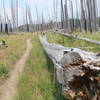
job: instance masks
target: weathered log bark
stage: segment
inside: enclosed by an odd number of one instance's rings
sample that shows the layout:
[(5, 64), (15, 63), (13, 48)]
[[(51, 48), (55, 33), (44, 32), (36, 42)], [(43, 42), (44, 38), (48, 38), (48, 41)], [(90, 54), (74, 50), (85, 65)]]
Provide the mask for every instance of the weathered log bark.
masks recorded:
[(82, 40), (92, 43), (94, 43), (100, 45), (100, 41), (94, 40), (93, 40), (86, 38), (75, 35), (66, 33), (62, 33), (62, 35), (66, 36), (71, 37)]
[(51, 44), (47, 42), (46, 37), (40, 37), (40, 41), (44, 49), (48, 56), (52, 61), (56, 70), (57, 81), (62, 85), (62, 89), (66, 97), (70, 99), (70, 100), (74, 99), (81, 100), (100, 100), (100, 84), (99, 86), (100, 80), (100, 76), (99, 78), (100, 70), (100, 55), (95, 53), (83, 51), (80, 49), (75, 48), (63, 47), (63, 46), (52, 43)]

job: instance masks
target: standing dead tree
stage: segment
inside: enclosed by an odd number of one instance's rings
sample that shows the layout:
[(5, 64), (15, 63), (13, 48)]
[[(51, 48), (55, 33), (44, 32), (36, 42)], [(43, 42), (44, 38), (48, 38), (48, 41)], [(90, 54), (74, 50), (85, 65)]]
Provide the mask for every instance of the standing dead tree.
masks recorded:
[[(75, 0), (77, 1), (71, 0), (60, 0), (60, 2), (57, 0), (53, 0), (53, 10), (54, 10), (52, 14), (53, 17), (51, 19), (50, 16), (51, 16), (50, 13), (51, 9), (47, 12), (46, 13), (49, 13), (49, 16), (47, 14), (45, 15), (49, 17), (45, 20), (45, 22), (46, 22), (44, 26), (46, 26), (47, 27), (43, 30), (47, 29), (46, 30), (50, 28), (50, 25), (52, 21), (53, 26), (51, 26), (55, 29), (62, 28), (60, 29), (65, 29), (67, 31), (85, 31), (93, 32), (97, 31), (97, 26), (100, 26), (100, 18), (99, 11), (98, 0)], [(3, 9), (4, 14), (3, 15), (5, 22), (5, 29), (7, 29), (9, 23), (9, 19), (11, 24), (11, 26), (13, 31), (18, 31), (19, 23), (19, 5), (19, 0), (11, 0), (11, 7), (12, 19), (10, 20), (9, 15), (7, 15), (5, 7), (5, 0), (2, 0)], [(26, 0), (25, 9), (25, 11), (26, 15), (25, 15), (27, 30), (29, 32), (33, 24), (32, 13), (30, 5), (29, 5), (27, 0)], [(41, 20), (42, 18), (43, 20), (43, 15), (40, 13), (45, 11), (38, 11), (38, 8), (36, 7), (35, 21), (34, 22), (38, 25), (33, 25), (35, 26), (37, 31), (40, 30), (41, 30), (41, 24), (44, 25), (43, 24)], [(62, 13), (57, 13), (59, 12), (59, 7), (61, 12)], [(1, 27), (2, 29), (2, 25), (4, 26), (2, 22)], [(48, 22), (48, 18), (50, 18), (50, 22), (49, 20)], [(60, 7), (59, 5), (60, 3)], [(42, 16), (40, 16), (41, 14)], [(60, 16), (60, 20), (59, 18)]]
[(64, 9), (63, 4), (63, 0), (61, 0), (61, 27), (63, 30), (64, 26)]
[(70, 25), (72, 33), (74, 29), (74, 21), (73, 8), (73, 4), (72, 0), (70, 0), (70, 4), (71, 14)]
[(97, 19), (96, 6), (96, 0), (92, 0), (92, 4), (93, 8), (92, 6), (93, 10), (93, 13), (92, 17), (93, 25), (92, 27), (94, 32), (95, 31), (97, 30)]
[(18, 6), (19, 0), (16, 0), (16, 27), (17, 29), (16, 29), (18, 33), (18, 28), (19, 24), (18, 26), (19, 22), (18, 18), (19, 19), (18, 17), (19, 13), (19, 8), (18, 10), (19, 7)]
[(2, 1), (3, 5), (3, 11), (4, 15), (3, 13), (4, 19), (4, 32), (8, 34), (8, 16), (5, 9), (5, 0)]
[[(32, 17), (31, 10), (29, 6), (29, 4), (27, 8), (28, 12), (27, 11), (28, 15), (26, 16), (28, 16), (29, 24), (29, 33), (31, 31), (32, 33), (33, 29), (31, 26), (33, 25)], [(32, 29), (31, 30), (31, 28), (32, 28)]]
[(18, 32), (18, 12), (19, 14), (18, 10), (19, 12), (18, 7), (18, 0), (11, 0), (11, 8), (12, 18), (12, 22), (11, 20), (12, 24), (12, 28), (13, 32)]
[(26, 8), (25, 12), (26, 10), (26, 27), (28, 33), (29, 31), (29, 24), (28, 15), (28, 11), (27, 4), (25, 10)]
[(81, 23), (82, 31), (86, 31), (86, 20), (85, 15), (84, 4), (84, 0), (80, 0), (81, 4)]
[(40, 23), (39, 20), (40, 22), (38, 10), (36, 6), (35, 10), (36, 8), (36, 21), (37, 19), (36, 31), (40, 30), (40, 26), (39, 23)]
[(44, 16), (43, 12), (42, 14), (41, 17), (42, 15), (41, 26), (41, 30), (43, 33), (45, 29), (46, 30), (44, 17)]
[[(63, 0), (59, 0), (61, 1), (61, 26), (62, 30), (65, 26), (66, 25), (69, 25), (68, 22), (70, 22), (70, 26), (70, 27), (72, 31), (75, 30), (79, 30), (80, 28), (80, 31), (87, 31), (92, 32), (97, 31), (97, 26), (99, 26), (97, 22), (99, 16), (98, 15), (97, 0), (76, 0), (76, 8), (76, 10), (74, 5), (75, 3), (73, 0), (65, 0), (65, 4), (64, 5)], [(82, 9), (78, 10), (78, 9), (77, 5), (78, 6)], [(70, 11), (69, 9), (69, 14), (67, 8), (69, 7)], [(65, 30), (66, 29), (67, 29), (68, 26), (66, 26)], [(75, 16), (76, 13), (76, 18)], [(68, 1), (68, 5), (67, 3)], [(81, 15), (81, 19), (80, 18)], [(81, 11), (81, 14), (80, 13)]]
[(12, 26), (13, 30), (16, 26), (15, 22), (16, 24), (15, 19), (15, 11), (14, 6), (14, 2), (15, 1), (11, 0), (11, 6), (12, 18)]
[(53, 4), (54, 14), (54, 28), (57, 29), (58, 27), (58, 9), (59, 3), (58, 2), (60, 1), (56, 0), (53, 0)]
[(65, 26), (68, 32), (69, 30), (69, 22), (68, 13), (67, 4), (67, 0), (65, 0), (64, 10), (65, 12), (65, 25), (67, 26)]

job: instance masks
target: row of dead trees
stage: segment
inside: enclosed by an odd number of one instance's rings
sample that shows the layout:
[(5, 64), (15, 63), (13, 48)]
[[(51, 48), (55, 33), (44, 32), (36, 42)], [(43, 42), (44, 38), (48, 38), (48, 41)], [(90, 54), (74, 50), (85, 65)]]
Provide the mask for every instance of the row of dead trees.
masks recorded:
[[(99, 10), (98, 6), (98, 2), (100, 1), (96, 0), (75, 0), (77, 1), (73, 0), (65, 0), (65, 2), (62, 0), (61, 1), (61, 28), (63, 29), (67, 29), (67, 31), (75, 31), (77, 30), (83, 32), (81, 31), (91, 32), (89, 33), (95, 32), (99, 30), (100, 22), (100, 18), (98, 10)], [(76, 18), (75, 16), (76, 13)], [(76, 8), (75, 6), (76, 4)], [(71, 10), (68, 10), (69, 9)]]
[(17, 33), (18, 25), (18, 0), (11, 0), (11, 10), (10, 8), (11, 12), (11, 18), (9, 18), (9, 16), (7, 12), (6, 13), (6, 9), (5, 4), (6, 0), (1, 0), (0, 11), (1, 9), (0, 18), (0, 32), (3, 33), (9, 34), (10, 33), (16, 31)]
[[(68, 32), (78, 31), (83, 32), (81, 31), (90, 32), (95, 32), (99, 30), (100, 22), (99, 9), (97, 5), (98, 4), (98, 0), (53, 0), (53, 8), (54, 12), (53, 14), (53, 18), (52, 18), (49, 16), (48, 15), (49, 20), (47, 21), (46, 15), (44, 15), (43, 11), (41, 14), (38, 12), (38, 8), (36, 6), (36, 12), (35, 16), (37, 19), (36, 23), (33, 22), (32, 10), (31, 10), (30, 6), (27, 2), (27, 0), (26, 0), (25, 5), (25, 10), (24, 15), (26, 15), (22, 17), (25, 17), (21, 19), (23, 19), (23, 24), (22, 26), (27, 29), (24, 31), (30, 32), (31, 30), (34, 31), (41, 31), (53, 29), (64, 29)], [(11, 0), (11, 19), (7, 14), (5, 4), (5, 0), (1, 0), (1, 9), (3, 12), (3, 17), (1, 13), (0, 16), (0, 31), (1, 33), (4, 32), (8, 34), (12, 32), (16, 32), (20, 31), (19, 28), (20, 24), (19, 23), (19, 0)], [(59, 11), (58, 9), (60, 9), (60, 13)], [(51, 12), (46, 12), (49, 13)], [(59, 18), (60, 16), (60, 20)]]
[[(19, 0), (9, 0), (11, 1), (10, 4), (11, 8), (10, 6), (11, 16), (10, 17), (12, 18), (9, 18), (9, 16), (6, 10), (5, 4), (6, 0), (1, 0), (1, 2), (0, 7), (1, 5), (0, 10), (1, 10), (0, 17), (0, 32), (3, 33), (7, 33), (8, 34), (13, 32), (14, 33), (19, 31), (19, 25), (20, 27), (19, 20)], [(25, 3), (25, 10), (24, 15), (25, 13), (24, 17), (26, 18), (22, 18), (23, 20), (23, 26), (25, 24), (27, 31), (28, 33), (29, 31), (29, 25), (32, 24), (33, 24), (32, 19), (30, 7), (27, 3), (27, 0)]]

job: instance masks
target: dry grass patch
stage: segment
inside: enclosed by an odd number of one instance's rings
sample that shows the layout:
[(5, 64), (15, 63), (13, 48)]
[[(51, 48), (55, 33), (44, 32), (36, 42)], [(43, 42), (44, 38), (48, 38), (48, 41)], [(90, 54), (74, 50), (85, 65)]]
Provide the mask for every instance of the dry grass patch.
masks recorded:
[(8, 76), (8, 73), (13, 66), (13, 65), (21, 56), (26, 48), (26, 41), (30, 36), (31, 38), (31, 34), (20, 34), (18, 35), (8, 35), (10, 36), (6, 35), (2, 35), (0, 36), (0, 40), (4, 40), (5, 41), (7, 46), (9, 47), (5, 48), (0, 48), (0, 78), (2, 79)]

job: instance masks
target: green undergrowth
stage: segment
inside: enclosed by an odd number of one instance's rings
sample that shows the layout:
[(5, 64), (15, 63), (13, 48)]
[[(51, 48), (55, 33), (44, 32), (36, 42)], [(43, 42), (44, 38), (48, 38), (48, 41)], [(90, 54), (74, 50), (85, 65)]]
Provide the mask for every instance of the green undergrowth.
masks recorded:
[(93, 40), (97, 40), (100, 41), (100, 33), (92, 33), (80, 32), (73, 32), (73, 34), (75, 34), (79, 36), (88, 38)]
[(67, 47), (72, 47), (79, 48), (83, 50), (95, 52), (100, 52), (100, 45), (99, 45), (92, 43), (87, 42), (82, 40), (75, 39), (72, 37), (66, 37), (62, 35), (50, 33), (48, 33), (47, 36), (48, 41), (52, 43), (55, 43), (60, 44)]
[(53, 65), (50, 60), (46, 55), (40, 43), (37, 35), (35, 35), (32, 40), (33, 40), (33, 47), (29, 57), (28, 58), (26, 62), (25, 68), (23, 73), (19, 80), (18, 88), (18, 92), (15, 98), (15, 100), (66, 100), (62, 94), (61, 93), (61, 88), (58, 88), (61, 86), (55, 81), (54, 76), (54, 72)]
[(15, 35), (0, 35), (0, 41), (3, 40), (5, 41), (7, 47), (0, 47), (0, 79), (4, 79), (7, 78), (9, 72), (13, 67), (14, 63), (20, 58), (26, 48), (26, 43), (27, 39), (31, 37), (31, 34), (17, 34)]

